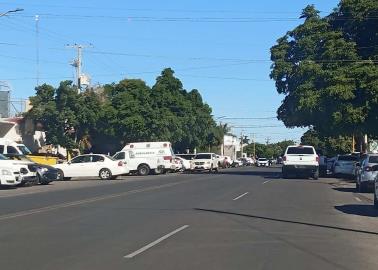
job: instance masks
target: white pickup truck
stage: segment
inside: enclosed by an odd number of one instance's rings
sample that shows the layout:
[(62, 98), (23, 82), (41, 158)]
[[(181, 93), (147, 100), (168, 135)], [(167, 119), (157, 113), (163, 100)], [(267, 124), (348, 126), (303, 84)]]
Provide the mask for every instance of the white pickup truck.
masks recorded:
[(296, 176), (300, 175), (302, 176), (311, 177), (315, 180), (319, 178), (319, 157), (316, 152), (313, 146), (301, 145), (294, 145), (292, 146), (288, 146), (286, 150), (284, 155), (283, 160), (282, 174), (283, 178), (287, 178), (292, 175)]

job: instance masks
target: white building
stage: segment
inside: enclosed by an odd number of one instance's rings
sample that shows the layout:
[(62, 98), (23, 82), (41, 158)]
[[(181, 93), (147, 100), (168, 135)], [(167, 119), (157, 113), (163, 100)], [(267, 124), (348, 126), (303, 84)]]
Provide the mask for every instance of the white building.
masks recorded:
[(221, 148), (221, 154), (226, 156), (230, 156), (232, 160), (236, 159), (237, 155), (237, 152), (241, 150), (240, 140), (237, 136), (233, 135), (224, 135), (223, 144)]

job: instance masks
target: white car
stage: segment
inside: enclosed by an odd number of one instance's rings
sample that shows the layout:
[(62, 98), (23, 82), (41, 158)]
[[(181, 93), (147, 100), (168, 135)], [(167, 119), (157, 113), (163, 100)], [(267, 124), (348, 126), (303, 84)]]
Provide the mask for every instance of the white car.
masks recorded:
[(130, 173), (126, 165), (123, 161), (117, 160), (109, 156), (100, 154), (88, 154), (86, 155), (80, 155), (67, 162), (61, 164), (57, 164), (53, 166), (58, 170), (58, 178), (61, 180), (69, 180), (73, 177), (98, 177), (103, 180), (115, 179), (118, 176)]
[(185, 171), (186, 170), (190, 170), (191, 166), (191, 160), (188, 160), (181, 157), (176, 156), (174, 157), (174, 161), (176, 168), (176, 170), (181, 170)]
[(267, 167), (269, 166), (269, 160), (265, 158), (258, 158), (258, 160), (256, 162), (256, 166), (258, 167), (262, 166)]
[(358, 169), (357, 168), (356, 182), (356, 186), (357, 192), (365, 192), (369, 189), (374, 186), (374, 182), (376, 177), (378, 176), (378, 172), (377, 170), (373, 170), (374, 167), (378, 165), (378, 154), (367, 154), (363, 160), (362, 160)]
[(35, 163), (29, 162), (19, 161), (10, 159), (5, 156), (1, 154), (0, 155), (0, 166), (1, 166), (13, 169), (19, 172), (18, 185), (23, 185), (29, 182), (33, 182), (37, 180), (37, 172), (36, 174), (37, 169), (34, 164)]
[(192, 170), (197, 171), (207, 171), (211, 172), (215, 171), (219, 171), (219, 162), (216, 156), (218, 156), (216, 154), (212, 153), (198, 153), (194, 158), (192, 161)]
[(13, 166), (7, 166), (1, 165), (0, 168), (0, 186), (14, 186), (21, 183), (20, 172)]
[(283, 157), (282, 174), (283, 178), (288, 178), (291, 174), (296, 176), (301, 175), (309, 176), (316, 180), (319, 178), (319, 158), (313, 146), (305, 145), (291, 145), (293, 146), (288, 146)]
[(353, 155), (338, 155), (333, 165), (333, 173), (336, 177), (343, 176), (354, 178), (355, 177), (356, 169), (356, 164), (358, 161), (358, 157)]

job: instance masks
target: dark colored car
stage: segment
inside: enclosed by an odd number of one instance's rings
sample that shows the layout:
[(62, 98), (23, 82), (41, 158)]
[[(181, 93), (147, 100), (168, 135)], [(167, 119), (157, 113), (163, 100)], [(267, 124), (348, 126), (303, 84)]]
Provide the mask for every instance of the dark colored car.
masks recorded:
[(36, 172), (36, 178), (35, 182), (44, 185), (50, 184), (49, 183), (58, 179), (58, 170), (55, 168), (51, 166), (42, 164), (38, 164), (34, 162), (27, 157), (23, 155), (7, 154), (5, 155), (10, 159), (28, 162), (30, 162), (30, 164), (28, 164), (28, 169), (32, 172)]

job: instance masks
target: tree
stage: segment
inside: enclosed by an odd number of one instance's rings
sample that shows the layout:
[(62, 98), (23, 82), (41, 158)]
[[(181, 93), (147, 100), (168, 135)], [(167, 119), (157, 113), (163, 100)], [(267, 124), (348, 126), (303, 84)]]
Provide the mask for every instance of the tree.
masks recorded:
[(305, 145), (310, 145), (314, 146), (318, 154), (329, 156), (334, 156), (338, 154), (344, 154), (349, 153), (352, 146), (352, 138), (347, 136), (343, 136), (331, 137), (323, 136), (313, 129), (309, 129), (309, 130), (305, 132), (301, 138), (301, 143)]
[[(310, 127), (326, 136), (349, 136), (356, 133), (360, 136), (365, 133), (377, 134), (377, 128), (372, 123), (377, 121), (378, 77), (377, 67), (374, 62), (364, 61), (357, 48), (355, 40), (351, 38), (345, 38), (347, 34), (343, 32), (346, 26), (336, 26), (334, 22), (338, 20), (342, 10), (346, 9), (346, 4), (358, 2), (362, 5), (369, 5), (370, 1), (350, 1), (341, 1), (339, 10), (329, 17), (321, 18), (318, 11), (312, 6), (307, 6), (303, 11), (301, 17), (305, 19), (304, 23), (300, 25), (277, 40), (277, 44), (271, 48), (271, 58), (273, 62), (271, 74), (271, 78), (275, 80), (278, 93), (285, 95), (282, 105), (277, 109), (278, 117), (288, 127)], [(358, 15), (348, 13), (348, 24), (352, 23), (351, 16)]]
[(46, 84), (36, 88), (36, 95), (31, 98), (32, 110), (25, 115), (41, 124), (47, 135), (47, 143), (62, 146), (70, 149), (78, 147), (83, 151), (90, 151), (106, 153), (116, 151), (129, 142), (154, 141), (171, 141), (175, 150), (183, 152), (187, 149), (201, 148), (219, 146), (222, 142), (224, 133), (228, 131), (227, 126), (217, 126), (211, 115), (212, 110), (208, 104), (204, 103), (198, 90), (194, 89), (187, 93), (180, 80), (175, 77), (173, 69), (164, 69), (152, 88), (151, 88), (141, 79), (125, 79), (117, 83), (108, 84), (99, 89), (90, 89), (80, 94), (70, 81), (62, 81), (57, 89)]

